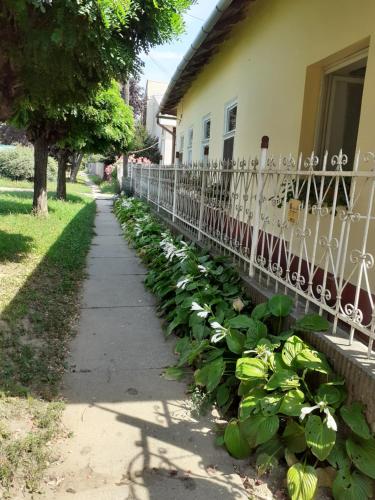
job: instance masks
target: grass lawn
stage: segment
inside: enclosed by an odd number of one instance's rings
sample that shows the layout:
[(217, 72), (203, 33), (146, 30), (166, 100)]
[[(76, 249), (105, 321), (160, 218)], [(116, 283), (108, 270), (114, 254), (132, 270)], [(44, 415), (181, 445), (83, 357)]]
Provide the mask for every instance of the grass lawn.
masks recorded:
[[(66, 358), (70, 341), (74, 333), (74, 325), (79, 309), (78, 292), (84, 273), (85, 259), (93, 233), (92, 227), (95, 214), (95, 203), (89, 196), (69, 194), (67, 202), (58, 201), (49, 196), (49, 216), (45, 218), (31, 215), (32, 193), (24, 192), (0, 192), (0, 455), (0, 490), (4, 498), (16, 498), (20, 488), (25, 486), (36, 492), (43, 472), (50, 458), (51, 448), (48, 444), (59, 432), (59, 420), (63, 405), (56, 400), (61, 377), (66, 367)], [(68, 185), (68, 192), (72, 193), (72, 185)]]
[[(21, 181), (16, 181), (0, 176), (0, 187), (10, 188), (33, 189), (33, 183), (25, 180)], [(83, 178), (79, 175), (76, 183), (67, 182), (67, 189), (69, 193), (74, 193), (78, 194), (91, 192), (90, 188), (87, 186)], [(48, 190), (52, 195), (56, 190), (56, 181), (49, 181), (48, 184)]]

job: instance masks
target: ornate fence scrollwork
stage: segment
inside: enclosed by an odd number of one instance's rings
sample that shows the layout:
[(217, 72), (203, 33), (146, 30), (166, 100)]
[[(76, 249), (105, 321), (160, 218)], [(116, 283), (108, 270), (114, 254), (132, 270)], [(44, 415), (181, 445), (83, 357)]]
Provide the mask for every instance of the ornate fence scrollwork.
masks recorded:
[[(310, 307), (317, 307), (321, 313), (326, 312), (333, 321), (333, 334), (339, 326), (348, 331), (348, 337), (351, 342), (356, 333), (368, 338), (368, 352), (370, 356), (375, 335), (375, 268), (374, 264), (375, 242), (375, 153), (357, 154), (353, 165), (349, 165), (347, 156), (342, 151), (328, 159), (327, 153), (321, 158), (313, 153), (304, 159), (301, 154), (296, 160), (292, 155), (278, 158), (269, 155), (261, 165), (257, 156), (233, 161), (212, 161), (206, 164), (162, 166), (136, 165), (131, 166), (131, 183), (135, 195), (148, 201), (194, 237), (218, 248), (230, 256), (245, 269), (254, 268), (257, 272), (257, 278), (262, 286), (294, 293), (297, 300), (303, 303), (307, 312)], [(289, 215), (293, 205), (294, 216)]]

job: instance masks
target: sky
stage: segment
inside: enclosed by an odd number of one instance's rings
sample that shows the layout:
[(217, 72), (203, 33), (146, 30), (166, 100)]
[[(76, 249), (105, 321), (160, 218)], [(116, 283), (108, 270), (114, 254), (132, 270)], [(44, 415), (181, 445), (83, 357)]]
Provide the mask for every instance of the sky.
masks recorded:
[(181, 35), (179, 39), (172, 42), (172, 43), (156, 47), (151, 50), (149, 54), (141, 57), (145, 64), (144, 69), (144, 73), (141, 79), (142, 86), (145, 86), (146, 80), (164, 81), (168, 82), (173, 75), (176, 68), (198, 33), (201, 27), (213, 10), (218, 0), (198, 0), (187, 12), (184, 16), (186, 27), (185, 33)]

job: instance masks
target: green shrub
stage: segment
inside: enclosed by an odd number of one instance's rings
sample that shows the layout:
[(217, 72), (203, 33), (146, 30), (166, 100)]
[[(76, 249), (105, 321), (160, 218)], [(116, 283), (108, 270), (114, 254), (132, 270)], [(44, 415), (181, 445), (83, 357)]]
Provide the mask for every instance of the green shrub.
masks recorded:
[[(13, 148), (0, 151), (0, 176), (6, 177), (15, 180), (33, 180), (34, 176), (34, 151), (32, 147), (17, 146)], [(50, 181), (56, 178), (57, 168), (57, 162), (53, 158), (49, 157), (47, 174)]]

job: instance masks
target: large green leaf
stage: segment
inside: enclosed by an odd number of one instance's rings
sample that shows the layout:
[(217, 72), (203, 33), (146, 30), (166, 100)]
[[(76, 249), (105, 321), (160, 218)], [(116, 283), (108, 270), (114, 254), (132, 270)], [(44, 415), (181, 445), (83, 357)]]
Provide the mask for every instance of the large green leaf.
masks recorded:
[(232, 318), (227, 321), (225, 326), (230, 328), (239, 329), (247, 329), (252, 326), (253, 322), (252, 318), (248, 316), (244, 315), (239, 315), (237, 316)]
[(329, 455), (335, 443), (336, 437), (336, 432), (333, 430), (328, 428), (325, 422), (323, 422), (320, 416), (314, 415), (309, 415), (305, 429), (306, 441), (312, 452), (320, 461), (325, 460)]
[(257, 474), (260, 476), (273, 468), (278, 464), (278, 460), (283, 456), (284, 452), (284, 445), (276, 434), (272, 439), (258, 446), (256, 450), (256, 464)]
[(268, 303), (262, 303), (256, 306), (255, 306), (250, 316), (256, 320), (262, 320), (266, 318), (270, 315), (270, 311), (268, 307)]
[(279, 419), (277, 415), (265, 416), (260, 414), (250, 416), (247, 420), (243, 421), (241, 425), (241, 429), (243, 433), (246, 437), (251, 447), (254, 447), (266, 442), (272, 438), (277, 432), (279, 427)]
[(278, 394), (275, 393), (267, 395), (260, 400), (260, 406), (262, 414), (266, 416), (275, 415), (279, 410), (280, 406), (283, 396), (282, 394)]
[(267, 377), (268, 371), (268, 365), (263, 360), (256, 358), (251, 358), (245, 357), (237, 359), (236, 370), (236, 377), (241, 380), (263, 379)]
[(261, 321), (251, 318), (251, 323), (247, 331), (246, 336), (246, 340), (245, 347), (249, 349), (254, 349), (260, 339), (267, 337), (267, 326)]
[(221, 357), (207, 364), (194, 372), (195, 384), (207, 387), (206, 388), (207, 392), (212, 392), (219, 384), (224, 372), (225, 368), (225, 363), (222, 357)]
[(288, 369), (288, 367), (284, 362), (283, 360), (280, 352), (272, 352), (268, 359), (269, 367), (270, 365), (271, 370), (275, 372), (281, 369)]
[(330, 324), (327, 320), (318, 314), (312, 313), (313, 314), (308, 314), (298, 320), (292, 327), (294, 330), (301, 331), (311, 331), (318, 332), (325, 331), (329, 330)]
[(371, 479), (356, 471), (352, 472), (340, 470), (337, 474), (332, 486), (332, 492), (335, 500), (367, 500), (373, 497), (373, 485)]
[(236, 354), (241, 354), (244, 348), (245, 341), (246, 339), (245, 335), (242, 334), (236, 330), (230, 330), (226, 337), (225, 337), (228, 348), (230, 351)]
[(326, 383), (320, 385), (316, 394), (315, 401), (317, 402), (324, 401), (331, 406), (335, 408), (339, 406), (346, 397), (346, 392), (344, 388), (330, 383)]
[(263, 397), (267, 395), (267, 394), (263, 389), (259, 388), (254, 388), (242, 399), (239, 405), (239, 416), (240, 420), (245, 420), (253, 413), (260, 403), (260, 401)]
[(259, 379), (252, 379), (245, 381), (241, 381), (238, 388), (238, 392), (237, 392), (239, 396), (246, 396), (252, 389), (257, 388), (263, 388), (264, 386), (265, 380)]
[(230, 397), (231, 392), (230, 389), (227, 384), (222, 384), (217, 388), (216, 397), (216, 401), (219, 406), (222, 407), (227, 403)]
[(165, 369), (163, 373), (164, 378), (168, 380), (178, 380), (178, 381), (182, 379), (185, 373), (183, 369), (179, 367), (173, 366)]
[(298, 453), (303, 452), (306, 448), (306, 442), (305, 431), (304, 427), (299, 424), (293, 420), (289, 420), (286, 426), (282, 436), (286, 447), (293, 453)]
[(199, 342), (197, 341), (189, 342), (181, 347), (180, 354), (180, 358), (177, 365), (180, 367), (186, 364), (191, 365), (196, 358), (202, 353), (204, 352), (209, 345), (209, 340), (203, 340)]
[(293, 307), (293, 300), (291, 297), (284, 295), (274, 295), (268, 302), (268, 307), (272, 315), (279, 317), (285, 317), (289, 315)]
[(242, 433), (239, 425), (236, 420), (231, 420), (226, 427), (224, 435), (224, 442), (227, 449), (230, 454), (234, 457), (238, 459), (243, 459), (247, 457), (250, 453), (250, 447), (246, 439)]
[(337, 436), (335, 444), (327, 458), (328, 463), (337, 469), (345, 470), (350, 471), (351, 462), (349, 458), (346, 450), (345, 441), (339, 436)]
[(300, 415), (304, 400), (304, 393), (298, 389), (294, 389), (296, 390), (291, 390), (286, 393), (281, 403), (280, 409), (280, 413), (291, 416), (298, 416)]
[(374, 479), (375, 479), (375, 438), (364, 439), (357, 437), (347, 439), (346, 444), (346, 449), (349, 456), (357, 468), (363, 473)]
[(308, 346), (304, 343), (302, 339), (297, 336), (293, 335), (294, 336), (289, 337), (287, 341), (286, 341), (282, 350), (282, 358), (284, 362), (287, 366), (291, 366), (293, 361), (299, 352)]
[(314, 498), (318, 482), (318, 478), (315, 470), (312, 466), (304, 465), (300, 463), (297, 463), (289, 468), (287, 475), (287, 484), (289, 495), (292, 500), (311, 500)]
[(273, 374), (269, 380), (266, 386), (266, 390), (273, 390), (279, 388), (284, 391), (295, 388), (299, 386), (299, 378), (297, 374), (293, 370), (285, 369), (280, 369)]
[(370, 429), (369, 428), (364, 415), (363, 414), (363, 405), (358, 402), (354, 402), (351, 406), (345, 405), (340, 410), (340, 414), (346, 424), (350, 427), (353, 432), (359, 436), (364, 439), (370, 439), (371, 437)]
[(309, 348), (306, 348), (299, 352), (294, 360), (294, 365), (301, 368), (320, 372), (326, 374), (331, 373), (331, 369), (329, 364), (324, 354), (313, 350)]

